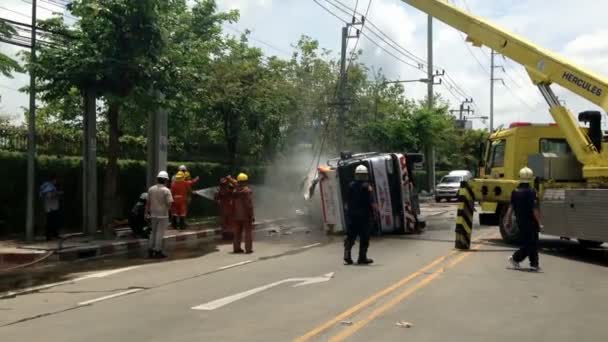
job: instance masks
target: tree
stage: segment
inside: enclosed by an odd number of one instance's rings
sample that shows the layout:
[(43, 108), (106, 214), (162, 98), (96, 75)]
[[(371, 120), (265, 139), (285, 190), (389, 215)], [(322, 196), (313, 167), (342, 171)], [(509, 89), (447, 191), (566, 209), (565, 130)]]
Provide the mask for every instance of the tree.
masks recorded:
[[(6, 77), (12, 78), (12, 72), (23, 72), (23, 70), (19, 63), (5, 54), (0, 53), (0, 74)], [(0, 19), (0, 38), (10, 38), (17, 33), (15, 29), (7, 23)]]
[[(74, 87), (83, 93), (93, 90), (104, 99), (109, 134), (108, 147), (108, 162), (104, 184), (104, 208), (103, 223), (105, 227), (111, 223), (116, 211), (115, 201), (117, 190), (119, 142), (120, 133), (118, 124), (121, 107), (137, 85), (148, 83), (152, 69), (157, 63), (165, 42), (159, 26), (159, 17), (175, 2), (168, 0), (75, 0), (68, 5), (69, 11), (79, 19), (71, 30), (61, 20), (56, 18), (45, 23), (55, 28), (52, 32), (69, 32), (71, 39), (70, 44), (55, 44), (40, 49), (39, 61), (35, 67), (41, 81), (41, 90), (46, 101), (60, 98)], [(54, 34), (50, 38), (60, 41), (58, 35)]]

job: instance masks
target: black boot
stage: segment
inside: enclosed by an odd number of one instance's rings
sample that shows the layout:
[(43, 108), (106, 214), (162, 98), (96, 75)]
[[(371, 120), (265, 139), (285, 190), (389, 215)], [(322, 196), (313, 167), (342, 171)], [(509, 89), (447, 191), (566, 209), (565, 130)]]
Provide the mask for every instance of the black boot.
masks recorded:
[(344, 243), (344, 264), (347, 265), (351, 265), (354, 263), (352, 259), (351, 252), (352, 246), (353, 248), (353, 243), (351, 242), (347, 239)]
[(179, 229), (181, 230), (185, 230), (186, 228), (186, 221), (185, 217), (179, 217)]
[(363, 242), (361, 243), (360, 244), (359, 255), (357, 263), (360, 265), (368, 265), (373, 263), (374, 261), (371, 259), (367, 257), (367, 251), (369, 246), (369, 242)]

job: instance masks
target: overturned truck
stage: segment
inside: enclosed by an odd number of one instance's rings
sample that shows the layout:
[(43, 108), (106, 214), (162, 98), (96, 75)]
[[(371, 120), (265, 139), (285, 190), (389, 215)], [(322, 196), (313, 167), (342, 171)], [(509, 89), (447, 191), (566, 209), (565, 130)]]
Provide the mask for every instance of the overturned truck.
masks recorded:
[(340, 158), (329, 160), (326, 166), (318, 167), (318, 176), (314, 184), (319, 186), (324, 228), (330, 233), (340, 233), (344, 231), (346, 226), (346, 210), (345, 205), (348, 186), (353, 180), (356, 167), (364, 164), (370, 172), (370, 182), (374, 189), (374, 195), (378, 208), (378, 213), (374, 220), (372, 230), (374, 234), (387, 234), (394, 233), (398, 234), (419, 233), (424, 227), (424, 223), (419, 217), (420, 212), (417, 192), (412, 173), (416, 163), (421, 163), (423, 159), (422, 154), (382, 153), (364, 153), (360, 154), (342, 153)]

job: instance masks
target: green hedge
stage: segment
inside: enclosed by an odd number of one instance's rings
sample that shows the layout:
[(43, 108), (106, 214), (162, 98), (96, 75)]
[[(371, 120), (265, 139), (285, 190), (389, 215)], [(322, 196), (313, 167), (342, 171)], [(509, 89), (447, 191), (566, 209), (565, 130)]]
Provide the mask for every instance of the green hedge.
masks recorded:
[[(26, 187), (26, 177), (27, 163), (26, 154), (0, 151), (0, 176), (3, 181), (0, 184), (0, 200), (3, 204), (0, 208), (0, 235), (23, 233), (25, 225)], [(36, 186), (35, 191), (37, 196), (39, 186), (53, 174), (58, 176), (61, 190), (65, 192), (63, 204), (65, 227), (74, 231), (80, 231), (82, 207), (82, 176), (81, 159), (73, 157), (60, 157), (38, 156), (36, 164)], [(119, 170), (118, 195), (116, 199), (122, 214), (120, 218), (126, 218), (128, 212), (141, 193), (146, 191), (146, 165), (145, 161), (119, 160)], [(228, 174), (230, 170), (226, 165), (214, 163), (186, 163), (192, 175), (200, 177), (200, 181), (196, 188), (215, 186), (220, 178)], [(213, 202), (194, 196), (190, 211), (192, 216), (208, 216), (217, 214), (217, 209)], [(103, 199), (103, 182), (107, 161), (101, 157), (98, 161), (99, 209), (101, 214)], [(253, 184), (263, 181), (264, 167), (243, 167), (242, 171), (249, 173)], [(43, 232), (44, 216), (42, 210), (41, 201), (36, 199), (36, 227), (38, 232)], [(168, 168), (169, 173), (174, 174), (181, 163), (170, 162)]]

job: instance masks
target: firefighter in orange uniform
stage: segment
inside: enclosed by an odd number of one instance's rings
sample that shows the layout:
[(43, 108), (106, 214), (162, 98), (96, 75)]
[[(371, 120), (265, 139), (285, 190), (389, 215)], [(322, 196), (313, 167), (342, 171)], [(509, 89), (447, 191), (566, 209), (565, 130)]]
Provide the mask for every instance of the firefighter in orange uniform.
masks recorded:
[(215, 195), (215, 200), (219, 203), (222, 233), (222, 239), (229, 240), (234, 238), (234, 224), (232, 216), (234, 209), (232, 195), (238, 182), (230, 176), (228, 176), (220, 179), (219, 191)]
[(186, 180), (186, 176), (184, 172), (181, 171), (176, 174), (175, 179), (171, 186), (171, 191), (174, 201), (171, 208), (171, 211), (178, 229), (182, 230), (186, 228), (186, 220), (188, 209), (188, 195), (193, 185), (197, 183), (199, 179), (198, 177), (193, 180)]
[[(248, 185), (248, 176), (242, 173), (237, 176), (238, 185), (232, 194), (234, 210), (232, 215), (234, 224), (233, 253), (242, 253), (244, 252), (248, 254), (253, 253), (252, 244), (253, 224), (255, 221), (253, 203), (253, 194)], [(244, 233), (245, 245), (245, 252), (241, 247), (241, 243), (243, 236)]]

